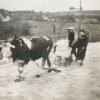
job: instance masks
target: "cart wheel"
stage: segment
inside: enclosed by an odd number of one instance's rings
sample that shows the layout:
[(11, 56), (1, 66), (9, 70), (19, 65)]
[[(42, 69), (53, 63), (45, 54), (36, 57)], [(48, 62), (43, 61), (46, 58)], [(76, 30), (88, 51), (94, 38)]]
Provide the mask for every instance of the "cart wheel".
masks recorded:
[(57, 65), (61, 65), (61, 61), (62, 63), (61, 59), (62, 60), (60, 56), (57, 56), (54, 60), (54, 64)]

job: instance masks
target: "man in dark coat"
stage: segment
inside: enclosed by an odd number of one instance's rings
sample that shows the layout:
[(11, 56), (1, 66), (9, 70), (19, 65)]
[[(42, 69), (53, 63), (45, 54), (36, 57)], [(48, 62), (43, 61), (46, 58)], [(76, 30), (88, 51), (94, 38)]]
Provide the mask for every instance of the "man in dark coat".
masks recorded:
[[(73, 27), (69, 27), (68, 30), (68, 37), (69, 43), (69, 47), (72, 47), (72, 52), (70, 53), (75, 55), (76, 58), (76, 54), (75, 50), (76, 48), (75, 47), (78, 35), (77, 37), (77, 35)], [(72, 59), (72, 58), (71, 57), (71, 59)]]

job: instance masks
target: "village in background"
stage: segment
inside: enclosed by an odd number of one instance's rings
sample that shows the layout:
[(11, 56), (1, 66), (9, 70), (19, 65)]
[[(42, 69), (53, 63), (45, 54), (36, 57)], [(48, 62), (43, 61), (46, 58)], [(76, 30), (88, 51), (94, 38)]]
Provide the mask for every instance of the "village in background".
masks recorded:
[[(70, 8), (70, 10), (65, 12), (41, 12), (43, 11), (37, 12), (33, 10), (27, 11), (9, 11), (4, 9), (0, 9), (0, 40), (5, 40), (9, 38), (12, 38), (16, 33), (19, 36), (25, 35), (26, 36), (39, 36), (46, 35), (52, 37), (54, 37), (58, 39), (60, 35), (60, 38), (65, 38), (64, 34), (65, 35), (67, 33), (65, 29), (71, 26), (73, 26), (78, 33), (79, 29), (79, 24), (80, 12), (77, 10), (72, 9), (74, 8)], [(98, 10), (90, 10), (88, 11), (82, 11), (82, 25), (88, 32), (89, 30), (89, 39), (91, 42), (95, 42), (100, 40), (100, 11)]]

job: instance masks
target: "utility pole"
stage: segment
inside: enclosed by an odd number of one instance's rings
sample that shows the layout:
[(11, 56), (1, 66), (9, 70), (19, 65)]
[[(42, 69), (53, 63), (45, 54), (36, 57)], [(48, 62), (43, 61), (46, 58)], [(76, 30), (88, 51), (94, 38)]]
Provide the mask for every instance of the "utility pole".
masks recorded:
[(79, 30), (80, 30), (82, 23), (82, 0), (80, 0), (80, 14), (79, 25)]

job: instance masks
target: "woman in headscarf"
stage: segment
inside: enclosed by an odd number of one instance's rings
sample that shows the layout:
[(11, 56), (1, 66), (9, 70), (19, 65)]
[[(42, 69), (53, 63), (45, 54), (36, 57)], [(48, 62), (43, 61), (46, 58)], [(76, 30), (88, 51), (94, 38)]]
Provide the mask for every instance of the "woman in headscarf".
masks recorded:
[(77, 49), (76, 56), (76, 60), (81, 60), (80, 66), (81, 65), (83, 65), (83, 60), (84, 60), (87, 48), (88, 40), (88, 36), (86, 32), (82, 29), (82, 30), (79, 31), (79, 35), (78, 40), (76, 44)]

